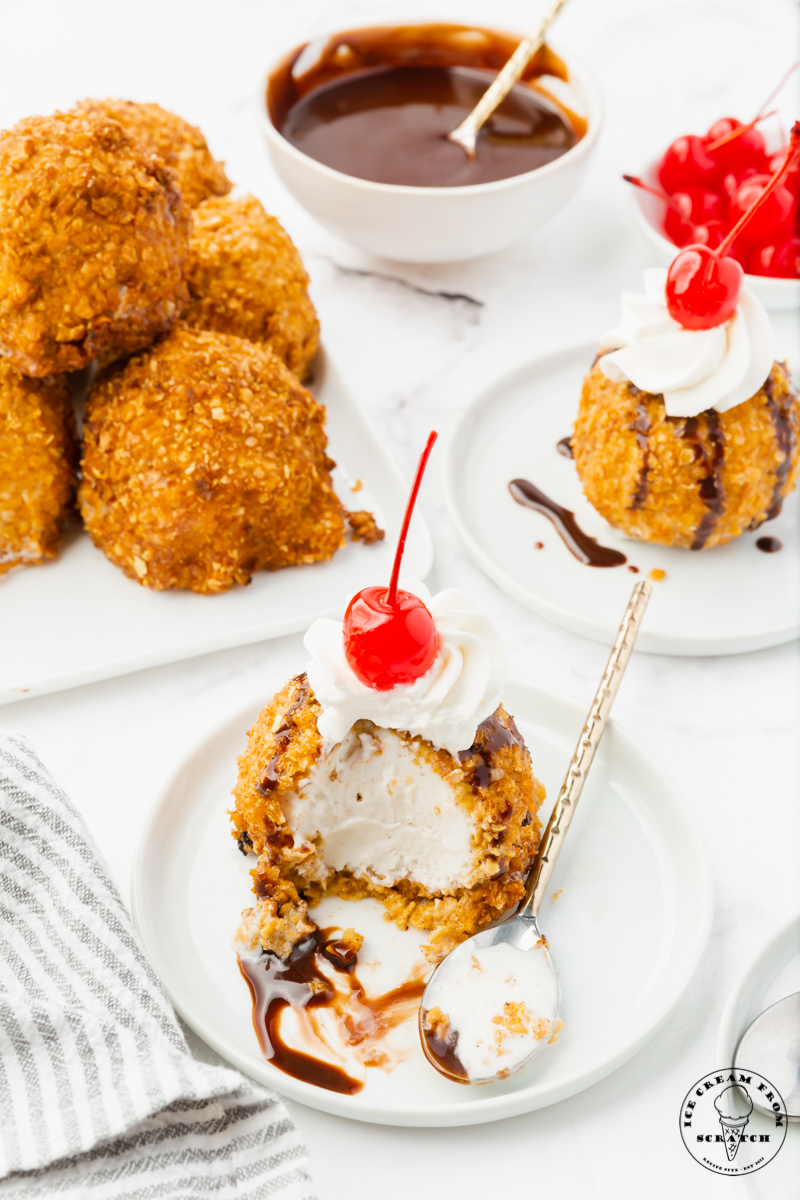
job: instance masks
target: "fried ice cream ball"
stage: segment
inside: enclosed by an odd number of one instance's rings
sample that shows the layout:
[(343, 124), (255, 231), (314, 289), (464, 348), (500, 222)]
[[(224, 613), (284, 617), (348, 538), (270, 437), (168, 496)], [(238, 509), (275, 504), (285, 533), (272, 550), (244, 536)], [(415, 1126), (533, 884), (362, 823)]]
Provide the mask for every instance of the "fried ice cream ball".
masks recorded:
[(52, 116), (27, 119), (0, 135), (0, 351), (21, 371), (35, 377), (83, 368), (95, 357), (111, 358), (140, 349), (175, 322), (187, 297), (184, 271), (188, 250), (189, 217), (171, 173), (159, 159), (133, 140), (116, 121), (73, 113), (57, 113)]
[(344, 542), (344, 511), (332, 487), (322, 407), (269, 350), (241, 339), (179, 326), (151, 350), (102, 371), (88, 398), (79, 504), (86, 526), (95, 544), (129, 577), (152, 589), (186, 588), (200, 593), (217, 593), (248, 582), (253, 572), (329, 559)]
[(208, 197), (227, 195), (232, 186), (225, 173), (224, 164), (214, 159), (209, 150), (205, 137), (198, 128), (156, 104), (111, 99), (82, 101), (74, 110), (95, 117), (109, 117), (119, 122), (129, 135), (153, 153), (158, 155), (175, 174), (185, 204), (193, 208)]
[(611, 383), (597, 362), (585, 380), (571, 447), (586, 497), (608, 522), (631, 539), (696, 550), (723, 545), (780, 513), (783, 498), (796, 487), (798, 468), (800, 405), (785, 364), (775, 363), (762, 388), (747, 401), (721, 414), (712, 409), (692, 418), (667, 417), (662, 396), (642, 392), (630, 382)]
[(0, 359), (0, 575), (19, 565), (33, 565), (57, 553), (60, 528), (73, 507), (78, 451), (74, 418), (68, 385), (62, 375), (37, 380), (23, 376), (6, 360)]
[(309, 281), (298, 252), (277, 219), (267, 214), (259, 200), (250, 195), (235, 199), (213, 199), (201, 204), (195, 212), (187, 276), (191, 298), (182, 319), (194, 327), (227, 333), (265, 344), (275, 352), (299, 378), (304, 379), (319, 343), (319, 323), (307, 290)]

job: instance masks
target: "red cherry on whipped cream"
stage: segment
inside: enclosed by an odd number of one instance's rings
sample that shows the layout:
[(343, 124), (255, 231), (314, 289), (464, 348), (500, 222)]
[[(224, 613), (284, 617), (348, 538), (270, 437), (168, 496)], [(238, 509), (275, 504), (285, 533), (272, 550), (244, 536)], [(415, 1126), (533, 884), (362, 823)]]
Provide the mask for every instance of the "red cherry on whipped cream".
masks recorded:
[(782, 167), (768, 181), (716, 249), (700, 244), (691, 244), (679, 251), (668, 270), (666, 289), (667, 308), (671, 316), (687, 330), (709, 329), (725, 323), (732, 315), (738, 304), (744, 273), (740, 263), (726, 255), (731, 244), (755, 214), (767, 203), (786, 175), (800, 159), (800, 120), (793, 125)]
[(739, 300), (744, 272), (742, 266), (733, 258), (720, 256), (719, 248), (713, 251), (709, 246), (697, 243), (684, 247), (669, 266), (666, 288), (667, 307), (671, 316), (685, 328), (695, 330), (712, 328), (727, 321), (735, 311)]
[(363, 589), (354, 596), (347, 608), (343, 624), (344, 654), (355, 675), (367, 686), (380, 690), (388, 690), (398, 685), (412, 683), (427, 672), (439, 652), (440, 640), (433, 617), (421, 599), (412, 593), (398, 588), (399, 573), (409, 525), (428, 459), (437, 437), (436, 432), (431, 432), (419, 461), (400, 532), (389, 587), (371, 586)]

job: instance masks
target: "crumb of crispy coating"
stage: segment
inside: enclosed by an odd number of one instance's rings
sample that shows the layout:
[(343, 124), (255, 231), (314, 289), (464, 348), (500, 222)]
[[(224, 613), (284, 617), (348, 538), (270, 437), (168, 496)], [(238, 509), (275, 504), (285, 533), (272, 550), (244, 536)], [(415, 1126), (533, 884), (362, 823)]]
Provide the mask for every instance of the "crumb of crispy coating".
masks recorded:
[(424, 1030), (433, 1035), (444, 1043), (446, 1043), (451, 1033), (451, 1023), (449, 1017), (440, 1007), (436, 1006), (425, 1011), (422, 1020)]
[(224, 170), (224, 164), (214, 159), (202, 132), (182, 118), (153, 103), (139, 103), (127, 100), (106, 99), (82, 101), (75, 110), (93, 116), (109, 117), (119, 122), (128, 133), (153, 153), (157, 154), (174, 173), (185, 203), (192, 209), (208, 197), (226, 195), (231, 189), (232, 185)]
[(194, 327), (228, 333), (268, 345), (301, 380), (307, 377), (309, 366), (319, 344), (319, 323), (307, 290), (309, 281), (301, 259), (287, 233), (252, 195), (236, 198), (210, 199), (194, 210), (187, 278), (191, 297), (182, 319)]
[(323, 408), (269, 349), (226, 335), (179, 326), (151, 349), (101, 373), (88, 398), (79, 504), (85, 524), (96, 545), (129, 577), (152, 589), (185, 588), (205, 593), (224, 592), (235, 583), (246, 584), (254, 572), (329, 559), (344, 542), (344, 511), (332, 486)]
[(78, 452), (74, 418), (68, 386), (64, 376), (51, 376), (38, 380), (23, 376), (6, 360), (0, 358), (0, 575), (19, 565), (33, 565), (57, 553), (60, 529), (73, 507)]
[(368, 545), (383, 540), (386, 532), (378, 526), (374, 514), (365, 510), (348, 512), (347, 521), (351, 530), (350, 536), (353, 541), (359, 540)]
[(188, 250), (189, 216), (172, 175), (161, 160), (131, 138), (117, 121), (72, 112), (26, 119), (0, 135), (0, 353), (26, 374), (37, 377), (80, 369), (97, 356), (107, 360), (142, 348), (175, 322), (187, 297), (184, 273)]

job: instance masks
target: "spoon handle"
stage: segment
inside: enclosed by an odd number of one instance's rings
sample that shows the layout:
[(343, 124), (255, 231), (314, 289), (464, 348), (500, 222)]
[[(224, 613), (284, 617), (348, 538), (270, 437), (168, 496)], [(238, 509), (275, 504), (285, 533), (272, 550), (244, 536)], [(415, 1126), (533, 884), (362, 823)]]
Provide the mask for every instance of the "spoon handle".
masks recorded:
[(449, 139), (460, 144), (474, 157), (478, 134), (488, 118), (503, 101), (520, 78), (531, 59), (544, 43), (546, 32), (568, 0), (554, 0), (552, 6), (543, 18), (534, 34), (523, 39), (473, 110), (456, 129), (448, 135)]
[(635, 585), (602, 678), (581, 733), (558, 797), (543, 836), (528, 878), (525, 898), (517, 916), (536, 917), (562, 847), (596, 751), (606, 726), (612, 705), (631, 654), (653, 585), (645, 580)]

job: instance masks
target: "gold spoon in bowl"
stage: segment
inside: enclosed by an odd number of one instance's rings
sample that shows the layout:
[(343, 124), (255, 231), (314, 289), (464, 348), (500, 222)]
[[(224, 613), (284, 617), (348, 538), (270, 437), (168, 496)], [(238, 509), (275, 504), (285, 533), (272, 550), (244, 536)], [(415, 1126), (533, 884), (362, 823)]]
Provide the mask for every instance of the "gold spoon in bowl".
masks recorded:
[(568, 0), (554, 0), (553, 5), (543, 18), (534, 34), (523, 39), (473, 110), (454, 130), (447, 134), (447, 138), (463, 148), (471, 160), (475, 160), (478, 134), (487, 120), (508, 95), (520, 78), (531, 59), (544, 43), (546, 32)]
[(463, 941), (436, 967), (426, 986), (419, 1009), (419, 1027), (423, 1050), (429, 1062), (449, 1079), (468, 1084), (491, 1083), (515, 1073), (530, 1060), (558, 1030), (559, 986), (546, 939), (541, 935), (537, 921), (539, 909), (568, 830), (628, 661), (652, 590), (650, 581), (636, 583), (602, 677), (527, 880), (523, 903), (510, 918)]

